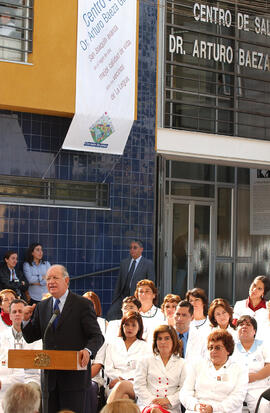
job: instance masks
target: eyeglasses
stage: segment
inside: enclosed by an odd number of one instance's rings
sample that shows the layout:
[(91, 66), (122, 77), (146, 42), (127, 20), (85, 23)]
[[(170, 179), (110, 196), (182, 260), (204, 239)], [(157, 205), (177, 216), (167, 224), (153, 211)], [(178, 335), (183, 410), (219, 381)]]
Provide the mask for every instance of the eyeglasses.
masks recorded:
[(136, 250), (137, 248), (138, 250), (138, 246), (131, 246), (129, 247), (130, 251), (132, 249)]
[(238, 324), (238, 328), (240, 326), (245, 326), (249, 327), (253, 325), (249, 322), (245, 321), (242, 322)]
[(215, 346), (209, 346), (208, 349), (210, 351), (214, 351), (212, 350), (218, 351), (220, 351), (226, 348), (223, 346), (217, 345)]

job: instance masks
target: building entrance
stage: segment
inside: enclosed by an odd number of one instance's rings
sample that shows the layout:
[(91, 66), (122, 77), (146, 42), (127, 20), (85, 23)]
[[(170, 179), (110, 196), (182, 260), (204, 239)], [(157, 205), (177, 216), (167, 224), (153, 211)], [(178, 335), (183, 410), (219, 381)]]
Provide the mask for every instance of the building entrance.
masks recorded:
[(208, 293), (214, 289), (212, 284), (213, 278), (209, 276), (213, 271), (213, 234), (214, 212), (214, 202), (203, 202), (187, 200), (180, 202), (172, 202), (168, 208), (168, 224), (169, 229), (167, 270), (166, 273), (171, 274), (171, 290), (182, 297), (184, 297), (187, 290), (196, 287), (202, 288)]
[(225, 297), (232, 305), (237, 300), (247, 297), (250, 283), (258, 275), (268, 275), (270, 270), (270, 256), (269, 252), (270, 236), (264, 235), (252, 235), (250, 231), (250, 169), (231, 166), (217, 165), (178, 161), (174, 159), (167, 159), (159, 156), (159, 187), (158, 232), (159, 236), (157, 246), (159, 285), (162, 295), (172, 292), (178, 294), (183, 298), (187, 290), (196, 287), (203, 288), (207, 293), (210, 301), (217, 297)]

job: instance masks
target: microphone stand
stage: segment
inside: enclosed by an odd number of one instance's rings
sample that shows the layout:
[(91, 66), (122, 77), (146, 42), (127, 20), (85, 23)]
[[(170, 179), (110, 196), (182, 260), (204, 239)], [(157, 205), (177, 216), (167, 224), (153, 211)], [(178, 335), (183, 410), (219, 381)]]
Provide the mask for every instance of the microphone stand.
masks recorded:
[[(48, 400), (49, 396), (48, 385), (48, 373), (44, 368), (43, 373), (43, 380), (42, 405), (42, 409), (43, 413), (49, 413), (48, 410)], [(46, 341), (47, 335), (49, 330), (53, 324), (56, 318), (60, 315), (60, 311), (58, 310), (59, 309), (55, 310), (45, 330), (43, 338), (43, 346), (46, 351)]]

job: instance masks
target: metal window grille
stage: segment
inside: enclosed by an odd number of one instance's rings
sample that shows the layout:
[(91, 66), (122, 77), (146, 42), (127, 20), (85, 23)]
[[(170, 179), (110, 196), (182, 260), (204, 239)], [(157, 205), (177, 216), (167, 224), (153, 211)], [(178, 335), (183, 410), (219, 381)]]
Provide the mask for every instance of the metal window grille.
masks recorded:
[(109, 184), (104, 184), (91, 182), (71, 181), (22, 177), (0, 175), (0, 203), (32, 205), (39, 205), (63, 207), (92, 208), (109, 208)]
[[(258, 139), (270, 140), (270, 123), (269, 119), (270, 99), (270, 71), (268, 65), (270, 53), (269, 35), (260, 34), (256, 33), (254, 21), (255, 17), (269, 26), (270, 22), (269, 12), (270, 0), (261, 1), (257, 0), (240, 2), (236, 0), (197, 2), (190, 0), (167, 0), (165, 8), (165, 27), (164, 78), (163, 127), (188, 130)], [(203, 21), (195, 21), (193, 9), (195, 3), (229, 10), (232, 17), (232, 23), (230, 27)], [(193, 53), (195, 39), (199, 44), (209, 42), (217, 47), (222, 45), (233, 50), (233, 59), (231, 63), (225, 63), (220, 59), (194, 57)], [(246, 53), (254, 51), (262, 58), (262, 64), (268, 64), (265, 70), (254, 69), (248, 66), (239, 64), (238, 54), (239, 48)], [(169, 49), (169, 35), (176, 37), (180, 36), (183, 40), (184, 54), (175, 52), (171, 53)], [(239, 30), (236, 23), (238, 12), (249, 15), (249, 31)]]
[(28, 62), (28, 54), (32, 52), (33, 26), (33, 0), (7, 0), (3, 1), (0, 1), (0, 59), (3, 60), (24, 62)]

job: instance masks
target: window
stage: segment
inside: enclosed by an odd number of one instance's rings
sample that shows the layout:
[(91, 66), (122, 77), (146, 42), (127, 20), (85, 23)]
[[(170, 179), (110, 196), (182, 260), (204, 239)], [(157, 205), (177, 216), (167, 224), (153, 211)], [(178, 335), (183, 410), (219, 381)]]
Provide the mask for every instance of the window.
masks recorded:
[[(262, 2), (258, 0), (240, 2), (233, 0), (198, 2), (191, 0), (166, 0), (165, 4), (164, 21), (165, 49), (164, 47), (165, 70), (163, 82), (163, 114), (162, 127), (257, 139), (270, 140), (270, 126), (269, 113), (270, 101), (269, 26), (269, 0)], [(215, 9), (220, 15), (227, 16), (223, 22), (212, 13)], [(240, 19), (244, 16), (247, 20), (246, 26), (244, 30)]]
[(33, 17), (33, 0), (7, 0), (5, 1), (0, 1), (0, 59), (3, 60), (25, 62), (28, 60), (28, 54), (32, 52), (32, 39)]
[(63, 207), (92, 208), (109, 208), (109, 185), (97, 183), (76, 181), (70, 181), (22, 177), (8, 176), (0, 175), (0, 203), (18, 204), (39, 205)]

